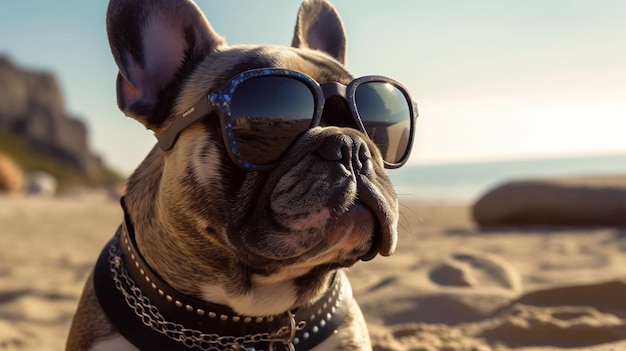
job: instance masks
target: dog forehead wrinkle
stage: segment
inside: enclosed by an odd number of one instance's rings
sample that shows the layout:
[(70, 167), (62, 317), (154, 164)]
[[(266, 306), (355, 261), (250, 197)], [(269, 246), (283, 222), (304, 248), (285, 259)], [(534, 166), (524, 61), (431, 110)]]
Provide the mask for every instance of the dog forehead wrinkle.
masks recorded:
[(306, 67), (316, 73), (306, 73), (310, 75), (320, 83), (331, 82), (335, 82), (337, 81), (343, 84), (348, 84), (354, 77), (349, 73), (345, 67), (330, 56), (320, 51), (304, 48), (297, 48), (294, 52), (298, 54), (299, 58), (297, 61), (301, 67)]
[(207, 94), (217, 89), (228, 82), (232, 78), (239, 73), (252, 69), (270, 67), (274, 65), (273, 61), (270, 57), (266, 57), (261, 54), (260, 46), (242, 45), (229, 47), (225, 46), (220, 46), (214, 51), (206, 55), (194, 68), (189, 78), (175, 105), (174, 111), (175, 115), (179, 116), (196, 103), (200, 98), (206, 98)]

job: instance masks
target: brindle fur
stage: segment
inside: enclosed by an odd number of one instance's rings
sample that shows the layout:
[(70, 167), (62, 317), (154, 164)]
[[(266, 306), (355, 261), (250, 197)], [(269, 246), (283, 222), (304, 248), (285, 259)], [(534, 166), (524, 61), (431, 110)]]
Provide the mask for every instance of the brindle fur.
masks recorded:
[[(315, 301), (325, 290), (329, 275), (335, 270), (352, 265), (371, 248), (379, 230), (386, 233), (382, 237), (393, 241), (382, 254), (390, 255), (394, 248), (398, 212), (396, 195), (384, 170), (379, 150), (366, 136), (352, 128), (320, 127), (310, 130), (297, 140), (276, 169), (268, 172), (245, 172), (230, 161), (224, 146), (217, 117), (211, 116), (182, 132), (174, 148), (166, 152), (154, 147), (127, 182), (126, 203), (136, 230), (137, 243), (147, 262), (171, 286), (184, 293), (229, 306), (239, 313), (249, 315), (275, 314)], [(343, 66), (346, 48), (342, 23), (334, 8), (323, 0), (305, 0), (299, 12), (292, 47), (272, 46), (226, 46), (224, 40), (215, 33), (198, 8), (188, 0), (111, 0), (107, 16), (107, 27), (112, 52), (120, 71), (118, 78), (118, 104), (124, 113), (136, 119), (159, 136), (177, 116), (238, 73), (254, 68), (279, 67), (303, 72), (320, 82), (333, 81), (347, 83), (353, 79)], [(115, 346), (134, 349), (121, 339), (106, 319), (95, 298), (91, 276), (87, 282), (70, 330), (66, 351), (100, 350)], [(371, 350), (365, 323), (357, 304), (353, 301), (348, 316), (336, 334), (315, 350)], [(316, 153), (320, 143), (341, 134), (350, 149), (366, 148), (369, 159), (350, 158), (342, 165), (324, 160)], [(343, 104), (328, 100), (323, 118), (327, 125), (337, 125), (345, 111)], [(355, 217), (344, 216), (349, 207), (366, 197), (370, 198), (370, 210)], [(333, 232), (351, 232), (335, 246), (325, 240)], [(249, 263), (248, 253), (270, 259), (262, 268)]]

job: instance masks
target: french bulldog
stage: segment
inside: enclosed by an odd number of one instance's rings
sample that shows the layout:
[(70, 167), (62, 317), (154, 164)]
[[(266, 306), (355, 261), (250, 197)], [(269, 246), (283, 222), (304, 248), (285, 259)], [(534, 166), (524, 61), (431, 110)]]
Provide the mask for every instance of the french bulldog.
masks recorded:
[(366, 324), (343, 269), (360, 261), (393, 254), (397, 243), (398, 199), (384, 168), (400, 167), (410, 154), (416, 108), (403, 85), (391, 79), (374, 75), (356, 79), (345, 69), (346, 41), (343, 24), (334, 7), (324, 0), (304, 0), (298, 12), (292, 46), (248, 45), (227, 46), (224, 39), (215, 32), (199, 8), (191, 0), (111, 0), (107, 12), (107, 32), (112, 53), (119, 70), (116, 84), (119, 109), (155, 133), (158, 142), (128, 180), (122, 203), (125, 215), (121, 226), (104, 249), (87, 281), (71, 326), (66, 351), (106, 350), (372, 350)]

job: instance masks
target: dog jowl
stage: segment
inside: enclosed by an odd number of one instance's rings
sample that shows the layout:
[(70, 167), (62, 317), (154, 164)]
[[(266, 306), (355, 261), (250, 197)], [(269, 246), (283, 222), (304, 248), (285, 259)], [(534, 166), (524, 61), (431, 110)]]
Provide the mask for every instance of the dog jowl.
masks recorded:
[(393, 79), (377, 76), (355, 78), (345, 69), (346, 40), (341, 20), (333, 6), (323, 0), (305, 0), (298, 11), (292, 46), (227, 46), (195, 4), (186, 0), (111, 0), (107, 14), (107, 30), (113, 57), (118, 67), (117, 92), (119, 109), (154, 132), (158, 142), (131, 176), (122, 202), (125, 215), (119, 228), (104, 250), (87, 282), (70, 331), (66, 350), (371, 350), (366, 326), (342, 269), (360, 261), (393, 254), (397, 239), (398, 201), (385, 169), (401, 167), (410, 155), (416, 110), (405, 88)]

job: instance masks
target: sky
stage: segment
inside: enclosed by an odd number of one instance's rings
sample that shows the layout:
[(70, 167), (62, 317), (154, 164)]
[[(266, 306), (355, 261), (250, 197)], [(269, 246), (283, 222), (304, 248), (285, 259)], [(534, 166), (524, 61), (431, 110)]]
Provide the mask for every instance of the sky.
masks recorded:
[[(355, 76), (376, 74), (389, 76), (405, 84), (419, 107), (415, 144), (410, 163), (420, 164), (603, 153), (626, 153), (626, 0), (415, 0), (411, 1), (353, 0), (333, 0), (342, 18), (348, 36), (347, 67)], [(92, 148), (110, 165), (128, 175), (156, 142), (152, 133), (117, 109), (115, 94), (116, 67), (111, 56), (105, 30), (106, 1), (64, 0), (1, 1), (0, 6), (0, 53), (24, 68), (50, 71), (56, 74), (63, 92), (68, 113), (86, 122), (90, 131)], [(232, 1), (198, 0), (198, 4), (216, 31), (226, 37), (229, 44), (290, 44), (299, 0)]]

